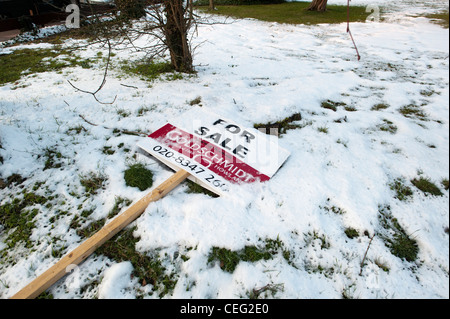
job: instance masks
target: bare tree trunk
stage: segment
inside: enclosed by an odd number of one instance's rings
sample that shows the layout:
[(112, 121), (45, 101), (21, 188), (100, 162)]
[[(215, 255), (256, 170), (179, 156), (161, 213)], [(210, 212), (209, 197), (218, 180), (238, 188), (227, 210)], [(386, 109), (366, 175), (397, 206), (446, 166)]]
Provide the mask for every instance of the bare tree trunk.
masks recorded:
[(214, 0), (209, 0), (209, 10), (211, 11), (215, 9)]
[(307, 10), (312, 11), (318, 11), (322, 12), (326, 11), (327, 3), (328, 0), (313, 0), (311, 4), (308, 8)]
[(166, 18), (166, 22), (164, 30), (165, 34), (165, 41), (170, 53), (172, 66), (174, 67), (176, 71), (183, 72), (193, 72), (193, 61), (188, 39), (188, 33), (191, 23), (190, 18), (185, 15), (188, 10), (192, 10), (192, 1), (187, 0), (186, 7), (182, 4), (186, 1), (180, 0), (166, 0), (164, 2)]

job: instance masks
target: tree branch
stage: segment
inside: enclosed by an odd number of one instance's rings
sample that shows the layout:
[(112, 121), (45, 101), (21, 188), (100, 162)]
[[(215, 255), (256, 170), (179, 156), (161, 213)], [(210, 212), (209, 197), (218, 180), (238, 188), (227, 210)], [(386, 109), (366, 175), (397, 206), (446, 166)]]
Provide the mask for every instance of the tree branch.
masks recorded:
[(110, 63), (112, 46), (111, 47), (111, 43), (109, 39), (107, 39), (108, 49), (108, 56), (106, 64), (102, 82), (100, 86), (98, 87), (96, 91), (92, 92), (84, 90), (81, 89), (77, 87), (68, 80), (67, 80), (70, 85), (77, 90), (81, 92), (93, 95), (93, 96), (98, 103), (102, 104), (112, 104), (116, 101), (117, 95), (115, 96), (113, 101), (111, 102), (101, 102), (96, 96), (97, 93), (102, 89), (106, 82), (106, 79)]

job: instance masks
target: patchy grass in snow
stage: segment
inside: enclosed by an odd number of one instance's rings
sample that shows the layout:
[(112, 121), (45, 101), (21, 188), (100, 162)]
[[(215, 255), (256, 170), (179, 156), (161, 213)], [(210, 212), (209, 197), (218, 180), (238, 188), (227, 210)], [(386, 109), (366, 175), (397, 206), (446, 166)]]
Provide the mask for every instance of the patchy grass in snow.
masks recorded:
[(414, 119), (418, 119), (422, 121), (427, 121), (427, 114), (418, 106), (414, 104), (410, 104), (400, 108), (399, 111), (402, 115), (408, 118)]
[(336, 112), (338, 107), (341, 106), (346, 106), (346, 103), (342, 102), (337, 102), (329, 100), (325, 100), (327, 101), (322, 101), (321, 106), (322, 108), (329, 109), (335, 112)]
[(302, 128), (302, 125), (292, 123), (303, 119), (300, 113), (296, 113), (279, 121), (266, 123), (265, 124), (261, 123), (254, 124), (254, 128), (255, 128), (266, 134), (273, 135), (283, 135), (289, 130), (293, 129)]
[(408, 234), (400, 224), (398, 220), (393, 216), (389, 205), (379, 206), (379, 213), (378, 217), (382, 230), (378, 234), (382, 239), (393, 255), (406, 261), (413, 262), (417, 259), (419, 251), (417, 241)]
[(437, 186), (428, 178), (423, 177), (421, 176), (421, 177), (412, 179), (411, 181), (414, 186), (415, 186), (424, 193), (426, 194), (430, 194), (436, 196), (442, 196), (444, 195), (438, 186)]
[(396, 133), (398, 129), (396, 125), (391, 121), (386, 119), (383, 119), (381, 124), (378, 124), (377, 127), (380, 131), (391, 133), (391, 134), (395, 134)]
[(426, 14), (425, 17), (431, 20), (432, 22), (437, 24), (447, 29), (449, 28), (449, 12), (448, 10), (446, 11), (442, 11), (444, 12)]
[(346, 228), (344, 232), (345, 232), (346, 236), (350, 239), (353, 239), (359, 237), (359, 232), (355, 229), (351, 227), (347, 227), (349, 228)]
[(120, 68), (122, 71), (129, 75), (139, 77), (141, 80), (151, 82), (156, 80), (162, 78), (167, 81), (171, 81), (183, 79), (183, 74), (176, 72), (170, 62), (156, 62), (152, 60), (144, 59), (146, 60), (134, 61), (121, 61)]
[[(327, 5), (327, 12), (316, 12), (306, 10), (311, 2), (286, 2), (279, 4), (247, 5), (232, 6), (234, 5), (225, 6), (217, 5), (216, 10), (212, 13), (240, 18), (251, 18), (271, 22), (295, 24), (304, 24), (311, 25), (325, 23), (330, 24), (347, 22), (347, 6), (343, 5)], [(350, 22), (365, 22), (368, 15), (364, 6), (351, 6), (350, 13)]]
[(104, 175), (100, 173), (96, 172), (89, 172), (89, 173), (81, 175), (80, 178), (80, 182), (83, 187), (84, 187), (87, 194), (95, 195), (101, 188), (102, 190), (107, 179), (108, 178)]
[(442, 178), (441, 184), (443, 185), (444, 189), (448, 191), (449, 189), (449, 179), (444, 178), (443, 180)]
[(213, 192), (201, 186), (200, 185), (189, 180), (188, 180), (184, 183), (186, 183), (188, 188), (187, 193), (200, 194), (204, 194), (211, 197), (216, 198), (220, 197), (219, 196)]
[(65, 68), (80, 66), (84, 68), (91, 68), (91, 63), (88, 59), (84, 59), (64, 49), (40, 49), (22, 49), (14, 50), (13, 53), (0, 55), (0, 70), (3, 70), (0, 74), (0, 85), (17, 81), (24, 76), (31, 75), (38, 73), (53, 71), (60, 71)]
[(413, 192), (411, 188), (409, 186), (405, 185), (406, 181), (402, 178), (396, 178), (393, 182), (389, 184), (391, 191), (392, 189), (395, 193), (395, 198), (401, 201), (405, 201), (413, 196)]
[(273, 259), (275, 255), (281, 252), (283, 258), (289, 262), (290, 256), (290, 252), (284, 248), (284, 244), (278, 237), (276, 240), (268, 238), (264, 240), (262, 245), (246, 245), (243, 249), (236, 251), (230, 250), (226, 248), (214, 247), (213, 246), (208, 256), (208, 263), (218, 262), (221, 269), (232, 274), (240, 262), (257, 262), (261, 260), (266, 260)]

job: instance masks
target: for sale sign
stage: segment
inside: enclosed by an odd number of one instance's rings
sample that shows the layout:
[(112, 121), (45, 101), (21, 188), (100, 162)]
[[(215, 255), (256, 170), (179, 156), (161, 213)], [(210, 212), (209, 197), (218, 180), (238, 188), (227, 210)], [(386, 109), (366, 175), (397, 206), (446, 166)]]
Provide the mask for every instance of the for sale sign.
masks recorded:
[(288, 157), (290, 153), (279, 146), (277, 137), (267, 135), (253, 128), (247, 128), (231, 120), (217, 114), (197, 109), (193, 109), (182, 116), (164, 125), (138, 143), (138, 146), (175, 170), (183, 169), (191, 173), (190, 179), (204, 187), (220, 195), (228, 191), (230, 184), (251, 183), (257, 181), (263, 182), (269, 180)]

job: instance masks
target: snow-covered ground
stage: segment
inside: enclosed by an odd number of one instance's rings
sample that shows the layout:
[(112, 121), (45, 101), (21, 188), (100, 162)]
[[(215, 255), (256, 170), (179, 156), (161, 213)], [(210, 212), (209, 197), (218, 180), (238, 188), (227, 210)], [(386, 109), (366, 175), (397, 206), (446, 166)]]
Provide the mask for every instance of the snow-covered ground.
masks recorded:
[[(125, 77), (113, 68), (97, 98), (103, 101), (116, 101), (111, 105), (98, 104), (91, 95), (76, 91), (68, 84), (67, 79), (82, 89), (95, 90), (101, 82), (103, 74), (101, 62), (96, 68), (74, 68), (26, 76), (18, 81), (0, 86), (0, 154), (3, 159), (0, 176), (3, 180), (15, 173), (27, 179), (22, 184), (0, 189), (0, 205), (5, 205), (25, 190), (47, 196), (52, 193), (51, 205), (36, 204), (35, 227), (31, 234), (31, 247), (20, 243), (9, 249), (6, 242), (8, 232), (0, 230), (0, 298), (8, 298), (59, 259), (57, 251), (63, 254), (75, 248), (82, 240), (70, 223), (84, 210), (94, 211), (86, 221), (91, 222), (107, 217), (118, 196), (136, 201), (146, 193), (125, 185), (123, 171), (133, 162), (143, 163), (154, 172), (154, 185), (158, 185), (173, 173), (165, 167), (138, 152), (135, 145), (142, 137), (118, 133), (112, 129), (151, 132), (172, 118), (200, 105), (189, 102), (200, 96), (202, 109), (219, 113), (247, 126), (280, 120), (299, 112), (302, 116), (301, 128), (290, 130), (278, 140), (292, 154), (271, 180), (219, 198), (187, 193), (186, 183), (181, 185), (160, 201), (152, 204), (130, 227), (135, 226), (136, 250), (143, 254), (158, 255), (167, 272), (175, 275), (177, 286), (164, 298), (246, 298), (252, 290), (267, 287), (268, 298), (449, 298), (449, 193), (440, 182), (449, 178), (449, 31), (413, 14), (448, 10), (448, 1), (376, 0), (352, 0), (351, 4), (378, 5), (383, 20), (350, 24), (361, 58), (359, 62), (344, 24), (310, 26), (267, 23), (249, 19), (226, 24), (200, 25), (193, 44), (201, 44), (195, 51), (196, 76), (173, 81), (158, 80), (150, 84), (137, 78)], [(159, 298), (151, 282), (145, 285), (132, 275), (133, 267), (130, 261), (116, 262), (95, 254), (49, 289), (55, 298)], [(207, 262), (213, 246), (238, 251), (246, 246), (263, 245), (267, 239), (280, 240), (289, 258), (280, 252), (271, 259), (254, 262), (241, 261), (232, 273), (221, 270), (219, 262)], [(384, 229), (379, 217), (387, 208), (408, 235), (416, 240), (419, 248), (418, 259), (410, 262), (393, 255), (382, 238), (389, 230)], [(91, 197), (84, 197), (80, 177), (91, 172), (99, 172), (108, 178), (103, 189)], [(427, 177), (441, 189), (443, 196), (426, 195), (412, 184), (411, 179)], [(414, 192), (407, 200), (399, 201), (390, 185), (399, 178)], [(43, 170), (46, 150), (52, 150), (59, 167)], [(102, 49), (92, 46), (78, 52), (78, 56), (95, 58)], [(405, 116), (398, 111), (406, 106), (422, 111), (426, 117)], [(140, 58), (141, 54), (119, 50), (113, 60)], [(24, 44), (17, 47), (0, 49), (2, 54), (18, 48), (52, 47), (48, 44)], [(340, 103), (335, 111), (320, 106), (326, 100)], [(359, 237), (351, 239), (343, 231), (350, 227), (358, 231)], [(328, 1), (343, 4), (346, 0)]]

